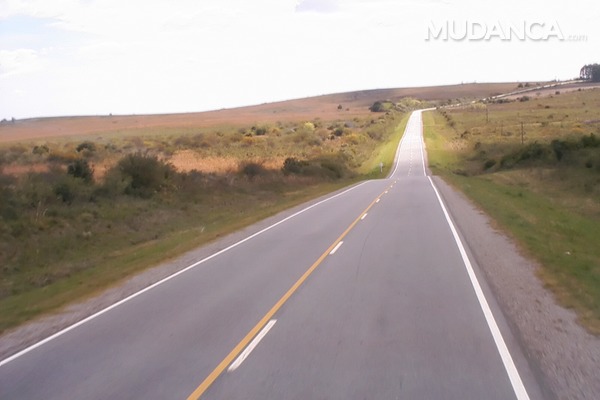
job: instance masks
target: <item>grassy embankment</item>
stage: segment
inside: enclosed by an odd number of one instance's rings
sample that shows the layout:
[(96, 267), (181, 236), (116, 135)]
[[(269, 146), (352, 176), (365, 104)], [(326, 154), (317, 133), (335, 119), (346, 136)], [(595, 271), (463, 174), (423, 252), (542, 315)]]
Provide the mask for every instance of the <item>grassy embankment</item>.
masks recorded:
[(475, 104), (459, 108), (440, 110), (424, 114), (425, 136), (431, 169), (470, 197), (497, 222), (500, 227), (519, 241), (525, 253), (538, 260), (542, 267), (539, 274), (562, 304), (575, 310), (581, 323), (591, 332), (600, 335), (600, 90), (587, 90), (553, 95), (549, 97), (532, 97), (507, 103)]
[[(295, 205), (361, 180), (385, 176), (393, 161), (394, 152), (407, 120), (406, 113), (376, 113), (349, 121), (316, 121), (217, 129), (165, 128), (112, 132), (86, 137), (8, 144), (0, 148), (0, 332), (94, 294), (137, 272)], [(378, 164), (384, 162), (386, 169), (381, 175)]]

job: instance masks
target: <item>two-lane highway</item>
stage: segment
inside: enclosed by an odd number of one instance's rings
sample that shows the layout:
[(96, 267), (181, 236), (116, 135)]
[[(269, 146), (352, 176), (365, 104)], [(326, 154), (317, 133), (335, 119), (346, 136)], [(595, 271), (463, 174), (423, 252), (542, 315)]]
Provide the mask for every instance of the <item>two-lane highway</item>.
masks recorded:
[(137, 295), (35, 347), (0, 362), (0, 399), (182, 399), (189, 398), (240, 399), (535, 399), (542, 398), (536, 380), (491, 295), (464, 247), (425, 169), (420, 111), (412, 114), (397, 153), (395, 169), (389, 178), (365, 182), (306, 208)]

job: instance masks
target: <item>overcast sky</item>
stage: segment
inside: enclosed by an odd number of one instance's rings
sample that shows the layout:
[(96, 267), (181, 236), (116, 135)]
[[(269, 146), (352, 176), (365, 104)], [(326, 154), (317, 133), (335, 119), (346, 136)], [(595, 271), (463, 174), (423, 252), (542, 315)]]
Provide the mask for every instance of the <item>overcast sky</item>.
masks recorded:
[[(494, 2), (479, 0), (77, 0), (0, 0), (0, 118), (46, 116), (186, 112), (233, 107), (338, 92), (366, 89), (465, 83), (567, 79), (577, 76), (581, 65), (600, 61), (600, 5), (597, 0), (572, 1), (508, 0)], [(453, 35), (443, 29), (457, 23)], [(510, 26), (517, 27), (510, 38), (507, 33)]]

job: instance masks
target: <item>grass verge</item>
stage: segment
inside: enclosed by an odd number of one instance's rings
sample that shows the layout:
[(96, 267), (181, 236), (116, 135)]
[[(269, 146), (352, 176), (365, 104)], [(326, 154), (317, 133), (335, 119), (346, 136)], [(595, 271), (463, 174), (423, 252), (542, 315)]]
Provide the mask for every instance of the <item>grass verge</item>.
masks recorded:
[[(268, 207), (245, 209), (244, 203), (225, 208), (219, 211), (213, 210), (208, 226), (190, 226), (185, 229), (171, 231), (162, 237), (123, 247), (118, 250), (109, 251), (115, 246), (111, 243), (105, 245), (105, 249), (96, 248), (97, 254), (85, 254), (94, 258), (91, 262), (93, 267), (78, 271), (35, 290), (29, 290), (0, 300), (0, 332), (19, 325), (40, 315), (55, 311), (68, 304), (88, 298), (139, 272), (178, 256), (186, 252), (282, 211), (345, 186), (352, 182), (346, 181), (333, 183), (323, 183), (309, 187), (305, 190), (288, 193), (269, 203)], [(109, 252), (105, 257), (101, 255), (103, 249)]]

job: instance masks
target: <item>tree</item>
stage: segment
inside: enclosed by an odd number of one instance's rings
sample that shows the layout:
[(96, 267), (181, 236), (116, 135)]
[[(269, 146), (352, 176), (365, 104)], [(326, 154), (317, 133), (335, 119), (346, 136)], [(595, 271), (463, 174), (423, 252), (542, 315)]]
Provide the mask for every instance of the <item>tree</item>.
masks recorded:
[(591, 64), (585, 65), (581, 68), (580, 73), (580, 78), (584, 80), (589, 80), (593, 82), (600, 82), (600, 64), (594, 63), (596, 64)]
[(386, 111), (384, 103), (380, 101), (376, 101), (370, 108), (370, 111), (373, 112), (384, 112)]

